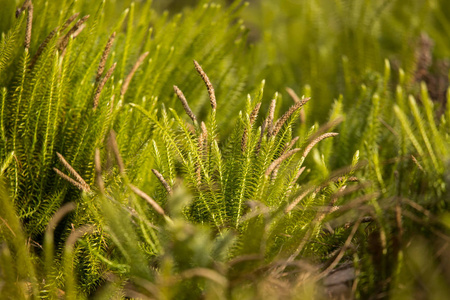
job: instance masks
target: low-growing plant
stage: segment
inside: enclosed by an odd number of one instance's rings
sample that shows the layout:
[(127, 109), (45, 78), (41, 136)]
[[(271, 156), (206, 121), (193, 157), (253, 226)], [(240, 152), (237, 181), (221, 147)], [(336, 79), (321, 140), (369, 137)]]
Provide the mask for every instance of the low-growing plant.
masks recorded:
[[(448, 293), (448, 268), (449, 128), (450, 111), (445, 39), (449, 22), (445, 17), (442, 0), (410, 5), (377, 1), (365, 7), (363, 1), (333, 3), (336, 12), (316, 1), (271, 3), (261, 0), (262, 22), (247, 22), (257, 34), (262, 33), (264, 45), (250, 32), (254, 47), (248, 45), (248, 31), (239, 18), (247, 5), (238, 0), (229, 4), (201, 1), (179, 14), (154, 10), (151, 2), (101, 1), (50, 2), (25, 0), (21, 5), (9, 1), (0, 12), (0, 180), (0, 296), (13, 299), (36, 298), (248, 299), (359, 298), (444, 298)], [(300, 39), (292, 39), (298, 24), (312, 24)], [(263, 91), (285, 90), (290, 99), (277, 92), (269, 102)], [(405, 16), (414, 11), (422, 12), (414, 19)], [(303, 18), (286, 18), (300, 11)], [(255, 85), (261, 75), (269, 80)]]

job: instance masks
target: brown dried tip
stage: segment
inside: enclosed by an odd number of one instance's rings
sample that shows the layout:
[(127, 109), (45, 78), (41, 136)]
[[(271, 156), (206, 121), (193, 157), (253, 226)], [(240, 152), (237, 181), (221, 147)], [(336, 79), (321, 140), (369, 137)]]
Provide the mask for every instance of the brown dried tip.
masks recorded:
[(321, 135), (315, 139), (306, 147), (302, 156), (305, 158), (316, 144), (324, 139), (331, 137), (337, 136), (339, 134), (337, 133), (329, 132), (331, 133), (326, 133), (322, 135)]
[(111, 129), (109, 139), (109, 143), (110, 147), (113, 152), (115, 158), (119, 168), (119, 172), (122, 174), (126, 173), (125, 172), (125, 166), (124, 166), (122, 158), (121, 158), (117, 143), (116, 139), (116, 135), (114, 131), (112, 130)]
[(159, 180), (161, 182), (168, 193), (170, 195), (174, 194), (170, 186), (166, 180), (164, 179), (163, 175), (156, 170), (157, 169), (152, 169), (152, 171)]
[[(201, 122), (201, 127), (202, 131), (199, 137), (198, 142), (198, 148), (200, 159), (204, 155), (206, 142), (207, 142), (207, 130), (206, 126), (204, 122)], [(200, 163), (197, 163), (196, 166), (196, 171), (198, 183), (199, 185), (201, 181), (201, 168)]]
[(265, 173), (265, 176), (269, 176), (272, 171), (280, 164), (285, 160), (294, 154), (300, 151), (302, 149), (298, 148), (295, 148), (283, 154), (278, 158), (271, 163)]
[(285, 210), (285, 213), (288, 213), (296, 207), (300, 201), (310, 193), (314, 191), (314, 189), (315, 188), (311, 187), (307, 189), (302, 193), (290, 204), (288, 206)]
[(62, 178), (72, 184), (79, 189), (86, 192), (89, 192), (90, 190), (89, 186), (86, 185), (86, 186), (71, 178), (62, 172), (58, 169), (57, 168), (53, 168), (54, 171)]
[(99, 189), (102, 194), (104, 193), (104, 182), (102, 178), (101, 159), (100, 154), (100, 150), (97, 148), (96, 147), (95, 154), (94, 162), (95, 164), (95, 172), (96, 182)]
[(261, 105), (261, 103), (257, 103), (257, 104), (253, 110), (252, 111), (249, 118), (250, 120), (250, 125), (253, 125), (256, 119), (260, 109)]
[(291, 106), (287, 112), (276, 122), (272, 135), (277, 135), (277, 134), (280, 130), (284, 124), (294, 112), (301, 108), (302, 106), (310, 100), (310, 98), (305, 98)]
[(290, 144), (285, 145), (280, 155), (282, 155), (288, 151), (291, 150), (291, 149), (299, 139), (298, 135), (297, 137), (293, 138), (289, 143)]
[(50, 41), (55, 35), (58, 31), (58, 27), (51, 32), (50, 33), (40, 45), (32, 59), (30, 63), (30, 68), (32, 68), (40, 56), (47, 45)]
[[(301, 100), (295, 92), (294, 90), (288, 87), (286, 87), (286, 90), (289, 95), (294, 101), (295, 102), (300, 102)], [(300, 121), (301, 123), (305, 123), (306, 122), (306, 118), (304, 110), (301, 110), (300, 113)]]
[(85, 224), (87, 225), (83, 225), (76, 229), (72, 231), (66, 241), (65, 248), (67, 252), (69, 248), (70, 249), (74, 249), (73, 248), (78, 239), (80, 239), (83, 235), (91, 233), (93, 233), (96, 229), (94, 225), (90, 224)]
[(61, 28), (60, 31), (61, 32), (63, 32), (74, 20), (78, 17), (80, 13), (75, 13), (75, 14), (68, 18)]
[(135, 186), (131, 184), (129, 184), (129, 186), (133, 192), (148, 202), (158, 214), (163, 215), (161, 216), (166, 216), (165, 212), (157, 202), (144, 192), (139, 189)]
[(270, 105), (268, 113), (268, 116), (266, 120), (267, 134), (269, 138), (272, 134), (273, 130), (273, 125), (274, 115), (276, 103), (276, 99), (273, 99)]
[(101, 57), (99, 65), (97, 71), (96, 79), (96, 83), (98, 83), (103, 73), (106, 62), (112, 46), (114, 40), (116, 35), (116, 34), (114, 31), (108, 40)]
[(317, 131), (309, 138), (309, 140), (313, 140), (322, 134), (330, 130), (331, 130), (338, 125), (344, 120), (344, 117), (340, 116), (335, 119), (332, 120), (319, 127)]
[(16, 18), (18, 18), (22, 12), (28, 8), (31, 3), (31, 0), (25, 0), (21, 7), (17, 9), (16, 10), (15, 14)]
[(244, 152), (245, 152), (247, 145), (248, 133), (247, 128), (245, 128), (243, 134), (241, 141), (241, 151)]
[(299, 170), (296, 174), (293, 180), (291, 181), (294, 183), (296, 182), (302, 173), (303, 173), (306, 168), (304, 165), (303, 167), (299, 169)]
[(32, 25), (33, 15), (33, 5), (30, 0), (29, 3), (27, 9), (28, 7), (28, 13), (27, 17), (26, 30), (24, 45), (26, 49), (28, 49), (30, 48), (31, 38)]
[(301, 167), (295, 175), (291, 182), (287, 188), (286, 192), (286, 196), (284, 197), (288, 198), (290, 195), (292, 191), (292, 189), (294, 185), (297, 181), (300, 176), (304, 171), (307, 168), (304, 166), (302, 167)]
[(205, 150), (207, 142), (207, 138), (208, 134), (206, 126), (204, 122), (201, 122), (201, 129), (202, 131), (199, 137), (199, 142), (198, 140), (199, 146), (198, 144), (200, 156), (201, 155), (204, 155)]
[(335, 181), (338, 182), (344, 182), (342, 181), (351, 182), (357, 182), (360, 180), (357, 177), (353, 176), (351, 176), (347, 178), (343, 176), (336, 178)]
[(259, 139), (257, 144), (255, 148), (255, 153), (257, 156), (260, 150), (261, 145), (265, 130), (266, 126), (267, 119), (265, 120), (264, 120), (261, 126), (261, 131)]
[(215, 110), (217, 105), (216, 103), (216, 99), (214, 90), (213, 86), (210, 81), (207, 75), (203, 70), (201, 66), (199, 65), (197, 61), (194, 60), (194, 64), (197, 71), (200, 75), (205, 83), (205, 84), (207, 88), (210, 100), (211, 105), (213, 110)]
[[(261, 106), (261, 103), (258, 103), (252, 111), (249, 117), (249, 123), (250, 127), (253, 125), (256, 119)], [(246, 148), (247, 144), (248, 134), (248, 129), (246, 128), (245, 127), (241, 142), (241, 148), (242, 152), (244, 152)]]
[(134, 65), (132, 69), (128, 75), (127, 76), (122, 86), (121, 91), (121, 95), (123, 96), (126, 92), (133, 77), (135, 73), (139, 67), (143, 62), (146, 57), (148, 56), (149, 52), (146, 52), (140, 56)]
[(411, 157), (412, 160), (416, 165), (422, 172), (426, 172), (425, 171), (424, 169), (416, 158), (416, 156), (415, 158), (412, 154)]
[(85, 22), (84, 24), (83, 24), (73, 33), (72, 38), (74, 39), (83, 31), (86, 26)]
[(194, 135), (196, 134), (196, 130), (194, 126), (194, 125), (191, 124), (191, 123), (187, 123), (185, 124), (188, 131)]
[(114, 103), (115, 97), (114, 93), (111, 97), (110, 104), (110, 114), (113, 114), (114, 110)]
[(80, 28), (82, 24), (86, 22), (86, 20), (91, 16), (87, 15), (82, 18), (69, 30), (65, 36), (60, 39), (58, 47), (58, 50), (61, 51), (66, 48), (68, 43), (71, 36), (72, 35)]
[(202, 136), (206, 142), (207, 135), (208, 131), (207, 133), (207, 128), (204, 122), (201, 122)]
[(105, 76), (101, 81), (97, 87), (96, 91), (94, 95), (93, 104), (93, 108), (94, 110), (98, 107), (100, 95), (104, 86), (109, 78), (111, 77), (113, 72), (116, 67), (117, 62), (116, 64), (115, 62), (107, 72)]
[(296, 137), (291, 140), (291, 141), (286, 147), (283, 152), (286, 151), (290, 150), (295, 144), (299, 139), (299, 136)]
[(289, 88), (290, 87), (286, 87), (286, 90), (289, 95), (294, 101), (295, 102), (300, 102), (300, 99), (293, 89)]
[(274, 169), (271, 175), (271, 179), (272, 185), (275, 181), (275, 180), (277, 177), (280, 165), (277, 165)]
[(75, 178), (84, 188), (84, 190), (89, 191), (90, 189), (89, 185), (88, 185), (82, 177), (76, 171), (66, 160), (61, 154), (57, 152), (56, 155), (57, 153), (58, 158), (60, 161), (64, 166)]
[(184, 95), (180, 89), (176, 86), (174, 85), (173, 87), (176, 94), (178, 98), (179, 98), (186, 113), (192, 120), (195, 124), (196, 120), (196, 117), (190, 108), (186, 99)]
[(49, 222), (46, 229), (46, 236), (48, 232), (49, 233), (53, 233), (56, 227), (63, 218), (66, 215), (70, 212), (76, 209), (76, 204), (73, 202), (69, 202), (60, 207), (52, 217)]

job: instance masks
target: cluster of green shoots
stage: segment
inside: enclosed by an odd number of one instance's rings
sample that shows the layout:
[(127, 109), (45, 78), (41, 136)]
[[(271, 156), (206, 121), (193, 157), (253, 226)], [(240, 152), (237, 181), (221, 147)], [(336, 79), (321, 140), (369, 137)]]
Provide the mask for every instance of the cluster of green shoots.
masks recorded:
[[(409, 38), (418, 38), (416, 50), (398, 49), (385, 26), (403, 18), (404, 5), (375, 2), (365, 8), (362, 0), (349, 5), (350, 17), (345, 19), (346, 1), (336, 1), (336, 15), (310, 1), (301, 3), (260, 1), (253, 7), (236, 0), (230, 4), (203, 1), (177, 15), (155, 10), (151, 3), (69, 1), (55, 2), (25, 0), (20, 6), (10, 1), (0, 13), (0, 249), (0, 296), (5, 298), (128, 299), (292, 299), (337, 297), (410, 299), (416, 296), (444, 298), (450, 293), (448, 288), (449, 198), (450, 172), (450, 112), (448, 79), (431, 67), (446, 65), (433, 62), (429, 37), (395, 27)], [(290, 51), (297, 22), (312, 23), (311, 30), (294, 43), (299, 52)], [(264, 42), (251, 47), (246, 42), (255, 38), (237, 17), (246, 15)], [(370, 59), (395, 52), (414, 59), (409, 62), (390, 60), (374, 62)], [(449, 23), (436, 9), (437, 2), (426, 6), (431, 16), (445, 28)], [(273, 25), (270, 20), (289, 16), (298, 10), (305, 18)], [(329, 19), (342, 31), (335, 37), (333, 29), (320, 30)], [(353, 42), (355, 47), (339, 46), (338, 57), (330, 52), (340, 41)], [(298, 68), (298, 52), (308, 56), (306, 68)], [(270, 100), (266, 95), (274, 89), (285, 90), (288, 97), (276, 92)], [(262, 13), (262, 25), (252, 17), (257, 10)], [(436, 39), (444, 34), (430, 29)], [(377, 46), (368, 52), (365, 42)], [(316, 71), (326, 65), (323, 77)], [(390, 13), (378, 16), (385, 9)]]

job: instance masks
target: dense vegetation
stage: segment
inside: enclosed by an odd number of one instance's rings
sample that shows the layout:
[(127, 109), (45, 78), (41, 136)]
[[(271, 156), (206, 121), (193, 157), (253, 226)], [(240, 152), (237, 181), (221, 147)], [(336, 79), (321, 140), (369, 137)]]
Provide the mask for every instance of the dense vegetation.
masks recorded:
[(450, 294), (450, 109), (449, 100), (450, 10), (445, 0), (377, 1), (350, 0), (210, 1), (86, 1), (0, 0), (0, 294), (2, 299), (56, 298), (79, 299), (305, 299), (339, 298), (446, 299)]

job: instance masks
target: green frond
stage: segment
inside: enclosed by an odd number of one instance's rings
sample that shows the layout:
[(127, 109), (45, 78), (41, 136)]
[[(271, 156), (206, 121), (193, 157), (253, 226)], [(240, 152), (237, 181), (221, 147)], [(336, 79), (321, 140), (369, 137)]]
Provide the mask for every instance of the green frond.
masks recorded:
[(5, 70), (9, 67), (14, 60), (14, 56), (18, 53), (18, 49), (17, 45), (20, 37), (22, 37), (20, 33), (22, 29), (25, 17), (23, 13), (14, 23), (13, 27), (12, 27), (5, 36), (3, 32), (0, 42), (0, 73), (2, 80), (0, 83), (2, 86), (7, 82), (3, 82), (9, 77), (6, 73), (5, 75)]
[(403, 111), (396, 105), (394, 107), (394, 111), (397, 117), (401, 123), (402, 127), (405, 131), (408, 138), (411, 142), (420, 156), (424, 156), (424, 151), (422, 147), (414, 134), (409, 121), (408, 121), (407, 117)]
[[(58, 298), (79, 299), (141, 298), (158, 299), (213, 299), (338, 298), (330, 281), (350, 277), (336, 286), (350, 286), (344, 297), (359, 298), (417, 296), (446, 299), (448, 275), (444, 257), (448, 236), (450, 136), (450, 92), (448, 88), (449, 12), (444, 0), (379, 1), (263, 0), (248, 4), (240, 0), (158, 1), (105, 0), (94, 3), (86, 1), (4, 1), (0, 14), (0, 178), (5, 182), (0, 185), (0, 295), (13, 299)], [(31, 37), (26, 22), (31, 10), (33, 14)]]
[(409, 104), (413, 115), (417, 126), (421, 134), (421, 135), (429, 156), (430, 156), (431, 160), (436, 171), (440, 172), (437, 160), (436, 155), (433, 150), (430, 140), (426, 132), (426, 129), (428, 129), (428, 125), (427, 128), (426, 128), (421, 115), (417, 106), (417, 104), (414, 98), (415, 97), (410, 96), (409, 99)]

